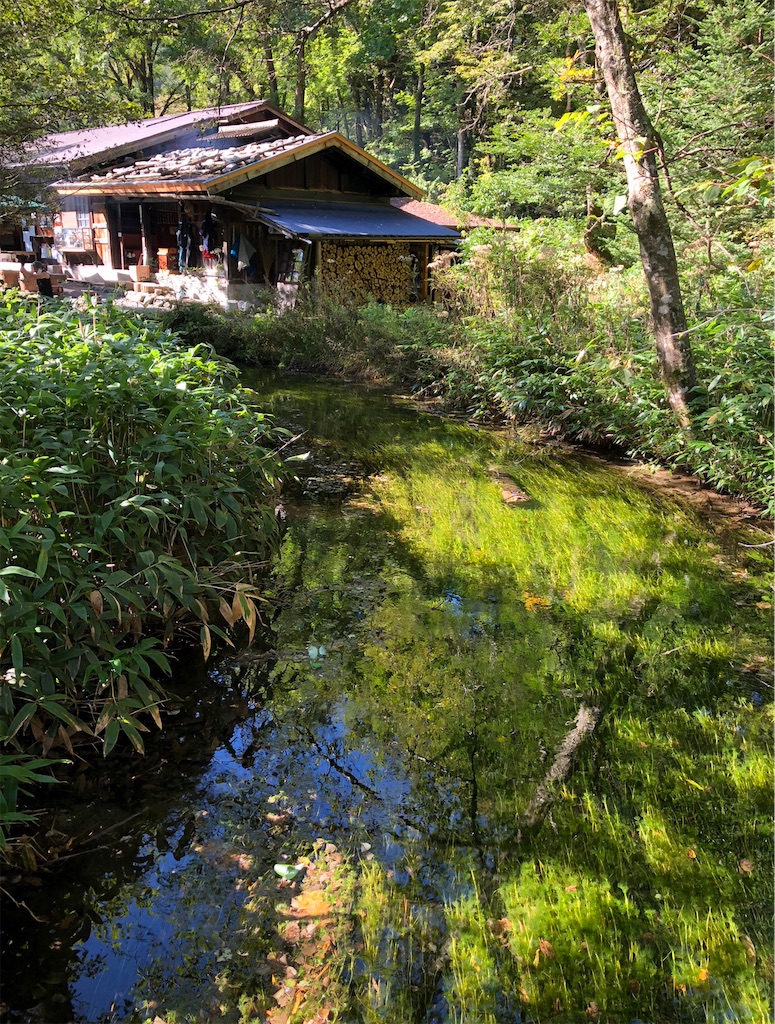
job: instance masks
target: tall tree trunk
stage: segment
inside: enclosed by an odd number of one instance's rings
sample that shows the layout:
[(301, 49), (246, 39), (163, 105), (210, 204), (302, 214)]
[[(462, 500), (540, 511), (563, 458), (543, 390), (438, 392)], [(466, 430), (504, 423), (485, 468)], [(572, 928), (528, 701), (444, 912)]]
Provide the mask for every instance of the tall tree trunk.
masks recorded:
[(456, 171), (456, 178), (460, 180), (467, 165), (467, 142), (468, 130), (466, 126), (466, 108), (464, 103), (460, 103), (457, 108), (458, 125), (457, 136)]
[(384, 115), (385, 78), (383, 71), (378, 71), (374, 81), (374, 113), (372, 129), (374, 139), (381, 139), (383, 131)]
[(156, 100), (155, 91), (155, 47), (150, 39), (146, 45), (146, 53), (145, 64), (146, 76), (144, 84), (144, 95), (145, 93), (144, 106), (146, 111), (150, 117), (155, 117), (155, 104)]
[(263, 36), (263, 49), (264, 61), (267, 77), (269, 95), (268, 100), (271, 105), (279, 108), (279, 94), (275, 63), (271, 38), (268, 32)]
[(307, 43), (314, 38), (320, 29), (327, 24), (339, 13), (351, 5), (356, 0), (333, 0), (326, 11), (312, 24), (298, 30), (296, 34), (296, 53), (297, 57), (294, 114), (296, 120), (303, 122), (305, 110), (307, 67), (306, 62), (306, 53)]
[(617, 0), (583, 0), (595, 35), (597, 63), (604, 77), (628, 182), (628, 205), (639, 242), (642, 263), (650, 295), (651, 315), (660, 371), (664, 381), (669, 402), (680, 425), (686, 428), (690, 423), (689, 393), (695, 384), (695, 374), (679, 280), (677, 262), (669, 222), (663, 205), (658, 175), (654, 130), (642, 102), (622, 27)]
[(306, 45), (308, 37), (307, 30), (303, 29), (297, 36), (296, 61), (296, 76), (294, 110), (294, 119), (303, 123), (305, 112), (306, 88), (306, 77), (307, 73), (306, 62)]
[(415, 164), (419, 165), (421, 159), (422, 149), (422, 136), (421, 132), (422, 120), (422, 110), (424, 95), (424, 64), (419, 64), (415, 90), (414, 122), (413, 127), (413, 154)]

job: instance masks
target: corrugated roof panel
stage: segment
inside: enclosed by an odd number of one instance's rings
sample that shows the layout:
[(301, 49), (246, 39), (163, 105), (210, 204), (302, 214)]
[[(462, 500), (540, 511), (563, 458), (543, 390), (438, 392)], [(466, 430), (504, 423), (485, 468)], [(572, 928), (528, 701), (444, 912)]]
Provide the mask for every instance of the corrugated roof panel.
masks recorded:
[(340, 203), (293, 201), (281, 202), (267, 201), (265, 207), (262, 202), (259, 217), (269, 225), (294, 235), (311, 238), (336, 237), (400, 238), (405, 239), (456, 240), (461, 237), (459, 232), (406, 213), (387, 204)]

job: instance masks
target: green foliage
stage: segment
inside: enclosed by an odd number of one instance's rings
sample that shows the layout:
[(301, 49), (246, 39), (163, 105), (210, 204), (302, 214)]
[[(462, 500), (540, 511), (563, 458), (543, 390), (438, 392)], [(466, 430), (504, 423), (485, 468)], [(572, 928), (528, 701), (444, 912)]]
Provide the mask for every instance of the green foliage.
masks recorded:
[(378, 380), (404, 386), (468, 416), (539, 425), (581, 442), (617, 448), (633, 456), (692, 471), (711, 486), (753, 499), (765, 509), (773, 509), (771, 486), (773, 411), (767, 245), (759, 241), (747, 269), (708, 274), (703, 266), (692, 267), (685, 290), (696, 297), (689, 311), (691, 339), (704, 404), (689, 433), (676, 430), (668, 408), (648, 327), (647, 301), (634, 235), (622, 230), (608, 244), (619, 265), (606, 273), (582, 248), (580, 222), (557, 219), (524, 222), (519, 234), (476, 230), (465, 239), (460, 262), (435, 273), (437, 307), (415, 306), (402, 310), (374, 303), (361, 307), (328, 295), (304, 294), (294, 308), (251, 316), (182, 309), (171, 320), (193, 342), (210, 339), (221, 352), (250, 366), (270, 365)]
[(17, 754), (0, 754), (0, 853), (6, 852), (8, 845), (5, 828), (13, 824), (29, 821), (33, 815), (18, 810), (19, 796), (29, 792), (28, 786), (51, 783), (56, 781), (51, 775), (41, 770), (60, 762), (55, 759), (39, 758)]
[(206, 657), (215, 638), (243, 617), (253, 633), (261, 598), (254, 571), (278, 536), (273, 502), (281, 468), (275, 449), (279, 438), (246, 391), (236, 386), (232, 367), (214, 359), (205, 347), (186, 349), (171, 332), (139, 323), (109, 307), (91, 307), (83, 313), (50, 305), (41, 309), (8, 292), (0, 309), (0, 499), (3, 511), (0, 523), (0, 599), (5, 607), (0, 622), (0, 732), (12, 751), (36, 741), (45, 757), (54, 746), (72, 751), (75, 735), (100, 737), (106, 755), (122, 735), (141, 752), (146, 715), (161, 725), (159, 708), (165, 696), (156, 679), (171, 667), (165, 648), (183, 636), (201, 643)]
[(708, 278), (694, 274), (686, 293), (697, 295), (690, 323), (691, 338), (704, 405), (689, 432), (677, 431), (669, 414), (648, 328), (647, 305), (640, 271), (619, 269), (603, 274), (581, 252), (576, 228), (558, 221), (531, 224), (515, 239), (476, 234), (467, 244), (465, 260), (449, 272), (444, 284), (451, 315), (449, 329), (458, 346), (433, 383), (423, 378), (422, 385), (450, 406), (478, 418), (496, 414), (519, 423), (540, 423), (567, 436), (595, 444), (615, 445), (631, 455), (690, 470), (712, 486), (754, 499), (764, 508), (772, 511), (773, 402), (770, 298), (769, 259), (764, 251), (748, 271), (731, 270)]
[(623, 188), (623, 172), (604, 165), (607, 147), (606, 138), (592, 125), (576, 125), (573, 130), (559, 131), (555, 124), (551, 109), (517, 111), (493, 127), (487, 139), (478, 146), (474, 160), (476, 172), (448, 190), (447, 196), (477, 214), (490, 217), (582, 217), (586, 209), (588, 187), (597, 195), (613, 195)]
[(306, 371), (320, 371), (336, 375), (349, 375), (398, 383), (429, 379), (437, 372), (435, 353), (449, 345), (449, 332), (446, 315), (422, 305), (401, 309), (373, 302), (363, 306), (356, 305), (347, 298), (340, 299), (313, 291), (302, 293), (296, 304), (278, 313), (272, 310), (259, 314), (226, 313), (202, 307), (180, 307), (166, 322), (192, 343), (209, 342), (218, 352), (247, 366), (271, 366)]

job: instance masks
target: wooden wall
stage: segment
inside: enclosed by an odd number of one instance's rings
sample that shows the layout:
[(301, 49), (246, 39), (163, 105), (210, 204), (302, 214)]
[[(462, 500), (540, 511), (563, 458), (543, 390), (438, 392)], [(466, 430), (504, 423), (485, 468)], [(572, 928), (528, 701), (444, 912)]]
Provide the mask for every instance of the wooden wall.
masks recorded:
[(297, 190), (313, 193), (327, 193), (336, 192), (373, 198), (397, 195), (395, 187), (364, 168), (343, 159), (336, 153), (317, 153), (303, 160), (284, 166), (236, 187), (232, 192), (232, 198), (260, 195), (263, 190)]

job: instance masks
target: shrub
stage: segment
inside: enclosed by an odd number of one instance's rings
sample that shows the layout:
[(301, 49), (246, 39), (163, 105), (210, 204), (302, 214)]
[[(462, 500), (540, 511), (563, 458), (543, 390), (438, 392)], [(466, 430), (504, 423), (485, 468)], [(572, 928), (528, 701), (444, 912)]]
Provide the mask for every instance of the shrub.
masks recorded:
[(253, 632), (261, 599), (256, 572), (278, 535), (274, 497), (281, 471), (275, 430), (235, 381), (234, 367), (214, 359), (206, 347), (185, 348), (172, 332), (137, 322), (113, 308), (92, 306), (84, 312), (50, 305), (40, 310), (11, 292), (0, 304), (0, 547), (6, 559), (0, 571), (0, 600), (5, 606), (0, 625), (0, 734), (11, 753), (37, 741), (44, 758), (56, 746), (71, 751), (75, 734), (100, 736), (107, 755), (121, 734), (142, 751), (143, 712), (161, 724), (159, 674), (170, 671), (167, 649), (176, 639), (196, 637), (207, 657), (214, 638), (243, 617)]

